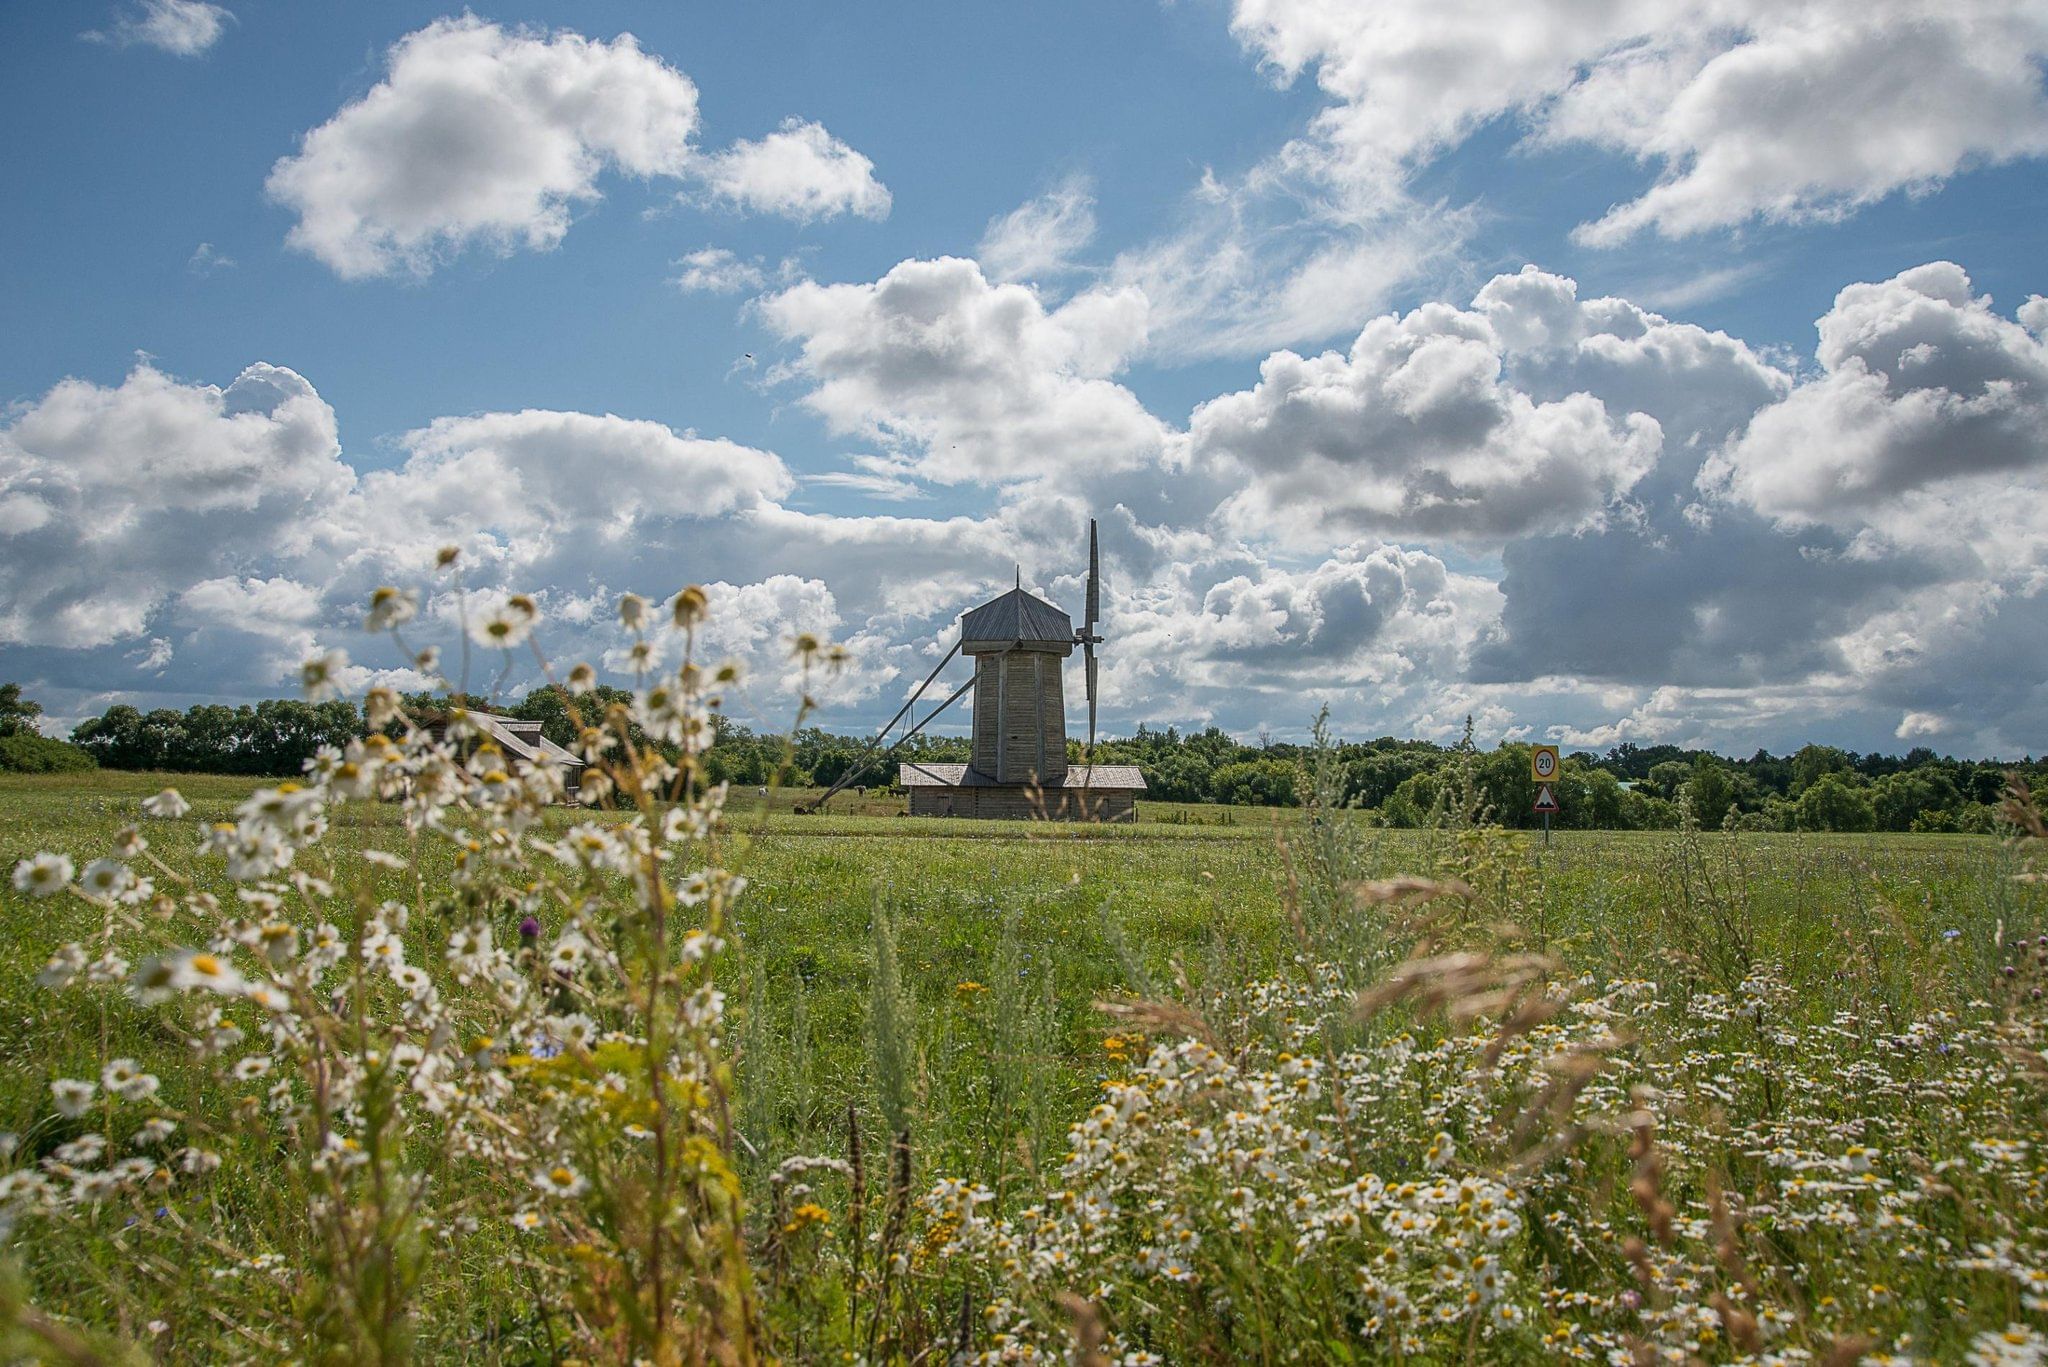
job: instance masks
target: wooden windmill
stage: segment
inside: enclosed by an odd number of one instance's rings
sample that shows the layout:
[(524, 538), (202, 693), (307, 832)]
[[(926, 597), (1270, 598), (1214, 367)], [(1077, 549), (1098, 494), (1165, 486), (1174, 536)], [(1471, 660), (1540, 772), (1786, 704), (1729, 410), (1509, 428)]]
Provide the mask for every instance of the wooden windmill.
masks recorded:
[[(818, 807), (913, 736), (969, 691), (974, 693), (969, 764), (904, 763), (898, 769), (914, 815), (1089, 820), (1134, 820), (1136, 794), (1146, 786), (1137, 766), (1092, 764), (1098, 712), (1100, 565), (1097, 526), (1091, 518), (1083, 623), (1077, 630), (1063, 610), (1023, 589), (1022, 584), (961, 616), (959, 640), (842, 778), (816, 803)], [(1063, 671), (1076, 646), (1082, 647), (1088, 727), (1084, 764), (1070, 767), (1067, 756)], [(957, 653), (973, 659), (974, 675), (879, 755), (875, 753), (891, 730), (908, 715)]]

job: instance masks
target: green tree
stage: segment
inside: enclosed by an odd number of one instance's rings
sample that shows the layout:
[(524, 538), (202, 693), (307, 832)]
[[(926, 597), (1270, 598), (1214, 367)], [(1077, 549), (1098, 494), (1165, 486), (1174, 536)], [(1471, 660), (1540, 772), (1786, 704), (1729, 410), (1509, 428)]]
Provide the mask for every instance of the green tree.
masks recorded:
[(1876, 822), (1874, 806), (1869, 789), (1853, 786), (1840, 772), (1830, 771), (1823, 773), (1802, 791), (1795, 803), (1796, 818), (1799, 829), (1809, 831), (1862, 832), (1874, 829)]
[(1697, 756), (1684, 786), (1691, 801), (1696, 820), (1704, 827), (1719, 827), (1734, 804), (1735, 787), (1727, 769), (1712, 757), (1704, 753)]
[(1211, 781), (1213, 799), (1220, 803), (1243, 806), (1296, 806), (1293, 765), (1279, 759), (1259, 759), (1223, 765), (1214, 771)]
[(22, 696), (21, 686), (15, 682), (0, 683), (0, 738), (26, 734), (39, 734), (37, 719), (42, 713), (41, 704)]

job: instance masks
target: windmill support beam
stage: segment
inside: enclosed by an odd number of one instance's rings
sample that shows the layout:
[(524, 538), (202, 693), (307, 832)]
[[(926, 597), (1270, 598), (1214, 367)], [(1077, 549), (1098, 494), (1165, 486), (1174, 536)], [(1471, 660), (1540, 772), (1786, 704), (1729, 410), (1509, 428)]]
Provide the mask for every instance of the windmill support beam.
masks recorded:
[[(875, 757), (875, 761), (884, 761), (900, 747), (918, 734), (938, 716), (949, 708), (974, 687), (975, 680), (971, 678), (915, 726), (908, 730), (879, 755)], [(814, 812), (821, 809), (826, 800), (845, 786), (853, 776), (863, 771), (871, 761), (863, 761), (848, 770), (838, 783), (811, 807)]]
[(958, 640), (886, 724), (867, 744), (856, 758), (855, 763), (813, 805), (813, 810), (822, 809), (823, 805), (851, 782), (852, 777), (865, 770), (867, 760), (888, 733), (912, 708), (930, 687), (944, 668), (959, 651), (960, 645)]

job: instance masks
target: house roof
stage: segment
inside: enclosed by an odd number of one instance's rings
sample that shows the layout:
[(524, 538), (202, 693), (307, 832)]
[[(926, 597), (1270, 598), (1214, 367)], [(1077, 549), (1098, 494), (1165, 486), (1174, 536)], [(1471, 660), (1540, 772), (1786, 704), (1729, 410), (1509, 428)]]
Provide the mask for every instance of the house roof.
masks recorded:
[(580, 771), (587, 766), (586, 761), (542, 736), (540, 722), (471, 710), (467, 714), (468, 720), (489, 736), (494, 743), (513, 756), (530, 764), (544, 763)]
[(1008, 647), (1017, 644), (1061, 647), (1063, 653), (1071, 651), (1075, 641), (1072, 621), (1062, 609), (1018, 587), (968, 612), (961, 619), (962, 649), (973, 653), (976, 646)]
[[(899, 765), (899, 782), (906, 787), (1021, 787), (1025, 784), (998, 784), (996, 780), (965, 764), (923, 763), (904, 763)], [(1144, 790), (1147, 786), (1138, 765), (1094, 765), (1070, 767), (1064, 778), (1057, 786), (1069, 789), (1118, 790)]]

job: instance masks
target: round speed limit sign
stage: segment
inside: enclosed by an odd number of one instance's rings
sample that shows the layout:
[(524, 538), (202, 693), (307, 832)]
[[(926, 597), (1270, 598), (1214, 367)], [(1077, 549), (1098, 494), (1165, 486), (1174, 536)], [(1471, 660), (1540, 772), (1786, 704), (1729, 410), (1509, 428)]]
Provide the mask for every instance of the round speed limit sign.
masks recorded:
[(1557, 776), (1559, 764), (1559, 752), (1557, 746), (1534, 746), (1531, 752), (1532, 776), (1537, 782), (1547, 782)]

